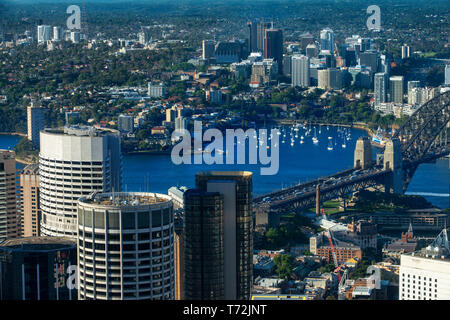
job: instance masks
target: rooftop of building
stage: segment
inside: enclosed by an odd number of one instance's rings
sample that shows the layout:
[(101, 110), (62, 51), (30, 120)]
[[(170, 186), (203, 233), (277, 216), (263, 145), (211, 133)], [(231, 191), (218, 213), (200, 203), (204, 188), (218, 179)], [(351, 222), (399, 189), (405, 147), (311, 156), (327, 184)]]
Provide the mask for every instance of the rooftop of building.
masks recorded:
[(418, 251), (407, 254), (409, 256), (419, 257), (428, 259), (445, 261), (446, 262), (450, 262), (450, 250), (448, 237), (446, 228), (444, 228), (431, 244), (424, 248)]
[(206, 171), (202, 172), (198, 172), (196, 175), (200, 177), (206, 177), (204, 176), (215, 177), (213, 176), (220, 177), (228, 177), (226, 176), (233, 177), (239, 176), (244, 177), (250, 177), (254, 174), (252, 172), (248, 171)]
[(146, 193), (124, 192), (120, 192), (116, 193), (94, 193), (87, 197), (83, 197), (79, 199), (79, 203), (86, 204), (90, 204), (102, 207), (102, 206), (109, 207), (131, 207), (163, 203), (171, 201), (171, 198), (167, 195), (160, 194), (154, 193)]
[[(337, 232), (333, 231), (333, 246), (337, 249), (343, 249), (360, 250), (361, 248), (360, 246), (353, 243), (352, 242), (353, 238), (351, 236), (351, 232), (350, 235), (344, 234), (348, 231), (341, 231)], [(329, 244), (328, 238), (325, 231), (319, 234), (322, 238), (322, 242), (318, 246), (318, 248), (331, 248)], [(340, 238), (338, 237), (340, 236), (346, 240)]]
[(34, 174), (38, 174), (39, 172), (39, 165), (37, 162), (36, 164), (32, 164), (28, 165), (22, 170), (21, 174), (28, 175)]
[(76, 242), (70, 238), (62, 237), (27, 237), (12, 239), (5, 240), (0, 243), (0, 250), (9, 250), (32, 251), (49, 250), (54, 250), (69, 246), (76, 246)]
[(184, 193), (189, 189), (185, 186), (178, 187), (174, 186), (170, 188), (169, 187), (168, 192), (180, 197), (183, 197)]
[(43, 130), (43, 132), (53, 134), (61, 135), (80, 136), (88, 136), (92, 137), (103, 136), (117, 132), (114, 130), (103, 128), (98, 128), (90, 126), (78, 125), (71, 125), (60, 128), (47, 128)]
[(398, 251), (407, 252), (412, 252), (416, 249), (417, 245), (417, 241), (413, 241), (409, 240), (408, 242), (404, 242), (403, 243), (401, 239), (399, 239), (385, 246), (387, 252), (400, 252)]
[(14, 159), (15, 157), (15, 152), (11, 150), (1, 149), (0, 150), (0, 158), (5, 159), (3, 160), (10, 159)]

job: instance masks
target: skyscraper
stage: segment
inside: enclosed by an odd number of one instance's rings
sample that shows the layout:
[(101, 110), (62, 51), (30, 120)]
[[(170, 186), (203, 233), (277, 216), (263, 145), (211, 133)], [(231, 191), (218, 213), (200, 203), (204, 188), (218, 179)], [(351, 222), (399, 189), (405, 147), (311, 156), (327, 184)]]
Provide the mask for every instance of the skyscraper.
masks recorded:
[(273, 59), (277, 62), (278, 66), (278, 73), (282, 74), (283, 68), (283, 35), (281, 29), (265, 29), (264, 46), (264, 55), (265, 59)]
[(38, 149), (40, 148), (40, 131), (43, 130), (45, 126), (44, 122), (45, 118), (45, 109), (40, 106), (37, 102), (32, 100), (30, 104), (27, 108), (27, 134), (28, 140), (32, 141), (35, 147)]
[(272, 27), (272, 23), (262, 22), (257, 24), (257, 51), (262, 52), (264, 55), (264, 45), (265, 31), (266, 29), (270, 29)]
[(310, 83), (310, 63), (308, 57), (303, 55), (294, 55), (292, 58), (292, 86), (309, 87)]
[(93, 127), (77, 126), (70, 126), (63, 129), (48, 129), (41, 131), (41, 144), (39, 168), (40, 176), (40, 200), (42, 213), (41, 234), (49, 236), (64, 236), (75, 238), (77, 233), (76, 223), (77, 219), (77, 200), (82, 196), (86, 196), (93, 192), (103, 192), (120, 191), (121, 185), (121, 168), (120, 137), (118, 131), (108, 130), (100, 130)]
[(308, 44), (305, 50), (306, 54), (306, 56), (310, 58), (314, 58), (317, 57), (318, 53), (318, 51), (317, 46), (313, 43), (309, 44)]
[(170, 300), (175, 299), (174, 256), (174, 227), (173, 204), (169, 196), (155, 193), (103, 193), (80, 198), (78, 202), (78, 233), (77, 237), (78, 249), (78, 266), (80, 277), (79, 300), (142, 300), (147, 299)]
[(320, 44), (321, 44), (320, 48), (322, 51), (326, 50), (333, 54), (334, 50), (334, 32), (329, 28), (324, 28), (320, 33)]
[(245, 56), (244, 51), (243, 44), (239, 41), (221, 41), (216, 45), (214, 54), (217, 64), (227, 64), (240, 62), (241, 59)]
[[(184, 250), (183, 252), (184, 242), (183, 215), (176, 212), (174, 216), (174, 262), (175, 270), (174, 268), (175, 280), (175, 300), (184, 300)], [(173, 196), (172, 199), (173, 202)]]
[(214, 57), (215, 49), (215, 42), (212, 40), (203, 40), (202, 43), (202, 59), (209, 59), (213, 57)]
[(407, 85), (408, 93), (414, 88), (420, 88), (421, 86), (421, 82), (419, 81), (408, 81)]
[(70, 41), (73, 43), (79, 43), (81, 40), (82, 39), (81, 36), (82, 35), (81, 32), (77, 31), (71, 31), (70, 34)]
[(48, 25), (39, 25), (37, 28), (37, 39), (39, 44), (42, 44), (46, 42), (47, 41), (52, 39), (52, 27)]
[(61, 41), (63, 37), (63, 32), (62, 28), (58, 26), (54, 26), (53, 29), (53, 41)]
[(0, 241), (7, 239), (19, 237), (19, 223), (17, 210), (16, 187), (16, 171), (15, 154), (13, 151), (5, 150), (0, 150)]
[(26, 238), (11, 239), (0, 243), (0, 300), (77, 300), (77, 291), (75, 285), (73, 288), (68, 285), (69, 279), (76, 271), (69, 272), (72, 265), (75, 268), (77, 259), (76, 255), (77, 247), (75, 240), (61, 237), (24, 237)]
[(318, 69), (317, 72), (318, 75), (317, 76), (318, 79), (317, 84), (318, 88), (323, 89), (328, 89), (329, 77), (329, 73), (327, 69)]
[(248, 45), (250, 54), (252, 52), (257, 52), (258, 50), (258, 45), (257, 47), (258, 41), (257, 36), (258, 38), (258, 32), (257, 23), (253, 22), (248, 22), (249, 36)]
[(185, 214), (184, 221), (185, 243), (184, 263), (185, 277), (185, 299), (218, 299), (241, 300), (250, 298), (253, 276), (252, 255), (253, 251), (252, 222), (252, 172), (203, 172), (196, 175), (196, 189), (186, 191), (185, 196)]
[(410, 58), (411, 54), (411, 50), (410, 46), (409, 46), (405, 44), (401, 47), (402, 60), (403, 59), (405, 59)]
[(138, 40), (140, 44), (145, 45), (150, 41), (150, 34), (148, 29), (142, 29), (141, 32), (138, 33)]
[(39, 164), (30, 164), (24, 168), (20, 174), (20, 180), (21, 218), (21, 234), (23, 237), (40, 236), (40, 226), (41, 214), (39, 196)]
[(188, 128), (188, 122), (187, 118), (183, 117), (180, 116), (180, 117), (175, 118), (175, 130), (187, 130)]
[(386, 103), (387, 101), (387, 93), (388, 89), (387, 74), (385, 73), (376, 73), (374, 77), (374, 90), (375, 106), (380, 106), (381, 103)]
[(336, 90), (338, 90), (342, 89), (342, 73), (341, 69), (337, 68), (331, 68), (327, 69), (329, 73), (329, 88)]
[(151, 82), (149, 82), (148, 85), (148, 96), (151, 98), (163, 98), (166, 94), (166, 87), (164, 83), (162, 82), (159, 84), (155, 84)]
[(311, 44), (314, 44), (314, 37), (309, 33), (305, 33), (301, 35), (300, 36), (301, 50), (306, 50), (307, 46)]
[(380, 55), (378, 67), (379, 72), (386, 73), (388, 76), (390, 73), (390, 60), (388, 56), (384, 54), (382, 55)]
[(253, 63), (252, 67), (252, 71), (250, 85), (252, 87), (256, 87), (263, 86), (270, 82), (278, 73), (278, 64), (273, 61), (273, 59), (265, 59), (261, 62), (257, 62)]
[(390, 91), (390, 96), (391, 102), (398, 103), (403, 103), (404, 85), (404, 77), (402, 76), (392, 76), (394, 77), (390, 77), (390, 85), (389, 83)]
[(290, 77), (292, 74), (292, 56), (290, 55), (285, 54), (284, 56), (283, 54), (283, 75)]
[(223, 196), (217, 192), (209, 192), (191, 189), (185, 192), (184, 197), (184, 245), (183, 249), (184, 253), (184, 298), (187, 300), (221, 300), (225, 299), (224, 291), (225, 283), (224, 285), (223, 222)]
[(450, 86), (450, 64), (449, 64), (445, 66), (445, 85)]
[(334, 68), (327, 68), (329, 69), (324, 69), (318, 70), (318, 86), (319, 88), (329, 90), (327, 89), (340, 90), (342, 87), (342, 73), (340, 69)]
[(378, 56), (378, 52), (372, 51), (367, 51), (359, 54), (359, 65), (363, 65), (370, 68), (373, 73), (377, 72), (378, 68), (379, 57)]
[(121, 132), (133, 132), (134, 128), (134, 117), (130, 115), (119, 115), (118, 120), (118, 130)]

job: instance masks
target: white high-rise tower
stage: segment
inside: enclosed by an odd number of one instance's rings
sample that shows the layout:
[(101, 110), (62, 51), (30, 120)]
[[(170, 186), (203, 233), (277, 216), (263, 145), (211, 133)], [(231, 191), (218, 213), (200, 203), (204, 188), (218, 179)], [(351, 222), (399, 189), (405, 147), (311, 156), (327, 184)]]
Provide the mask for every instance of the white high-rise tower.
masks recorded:
[(292, 58), (292, 86), (309, 87), (310, 83), (310, 63), (308, 57), (303, 55), (294, 55)]
[(93, 127), (72, 126), (61, 129), (48, 129), (41, 131), (40, 138), (41, 143), (39, 169), (40, 179), (40, 200), (42, 216), (41, 223), (41, 234), (48, 236), (63, 236), (75, 238), (77, 234), (77, 202), (80, 197), (89, 195), (94, 192), (103, 192), (120, 191), (121, 183), (121, 169), (120, 136), (117, 131), (107, 130), (99, 130)]

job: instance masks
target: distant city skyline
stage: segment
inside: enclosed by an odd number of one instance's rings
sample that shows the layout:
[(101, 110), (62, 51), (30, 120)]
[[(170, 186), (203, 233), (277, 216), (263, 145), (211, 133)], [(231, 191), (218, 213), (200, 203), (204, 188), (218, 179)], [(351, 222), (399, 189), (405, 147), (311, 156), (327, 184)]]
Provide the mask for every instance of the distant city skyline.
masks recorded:
[[(449, 297), (450, 279), (446, 269), (449, 262), (450, 191), (447, 179), (450, 163), (450, 86), (449, 7), (444, 0), (401, 1), (381, 0), (377, 5), (362, 1), (223, 0), (113, 1), (0, 0), (0, 110), (0, 300), (239, 300), (300, 300), (441, 300)], [(196, 302), (189, 303), (183, 314), (195, 314)]]

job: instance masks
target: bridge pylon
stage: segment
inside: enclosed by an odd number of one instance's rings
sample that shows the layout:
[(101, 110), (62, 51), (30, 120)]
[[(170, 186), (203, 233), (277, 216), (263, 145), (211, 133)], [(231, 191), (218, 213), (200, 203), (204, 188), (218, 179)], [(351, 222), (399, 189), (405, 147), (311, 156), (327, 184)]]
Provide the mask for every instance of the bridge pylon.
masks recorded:
[(392, 170), (392, 174), (386, 179), (385, 190), (387, 192), (395, 193), (399, 194), (403, 193), (403, 164), (401, 143), (399, 139), (394, 138), (386, 143), (384, 154), (384, 161), (383, 165), (385, 170)]
[(360, 137), (357, 141), (354, 154), (354, 168), (362, 169), (366, 169), (372, 166), (372, 149), (370, 141), (368, 137)]
[(321, 185), (317, 184), (316, 189), (316, 216), (320, 216), (320, 186)]

